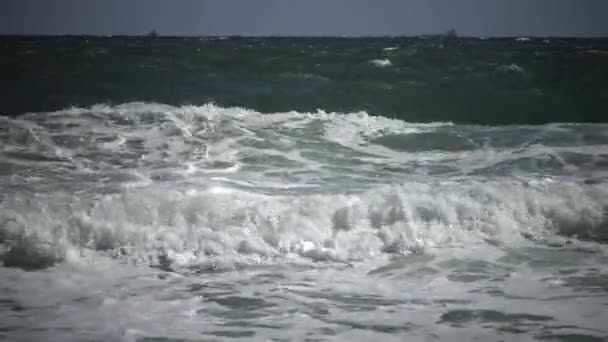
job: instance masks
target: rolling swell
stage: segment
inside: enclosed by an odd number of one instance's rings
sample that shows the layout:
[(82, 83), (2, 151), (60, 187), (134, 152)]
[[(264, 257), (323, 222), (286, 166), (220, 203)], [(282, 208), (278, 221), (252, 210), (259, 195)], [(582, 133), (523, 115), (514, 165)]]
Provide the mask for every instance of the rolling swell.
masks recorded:
[(532, 39), (528, 40), (500, 39), (389, 38), (365, 39), (311, 38), (234, 38), (219, 40), (192, 38), (105, 38), (83, 37), (44, 38), (1, 37), (0, 42), (0, 85), (3, 90), (0, 100), (0, 113), (13, 116), (32, 111), (51, 111), (73, 105), (87, 107), (96, 103), (144, 101), (175, 105), (213, 103), (224, 106), (241, 106), (267, 113), (293, 111), (310, 112), (320, 108), (334, 112), (352, 112), (361, 111), (411, 122), (447, 121), (471, 124), (537, 124), (553, 122), (606, 122), (608, 65), (608, 46), (605, 40)]

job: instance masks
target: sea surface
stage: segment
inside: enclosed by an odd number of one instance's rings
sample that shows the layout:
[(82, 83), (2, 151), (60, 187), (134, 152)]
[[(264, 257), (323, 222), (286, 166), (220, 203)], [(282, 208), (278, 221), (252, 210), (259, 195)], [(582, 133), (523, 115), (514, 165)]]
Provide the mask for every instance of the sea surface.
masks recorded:
[(0, 341), (607, 341), (608, 332), (608, 40), (540, 38), (470, 39), (447, 37), (389, 38), (264, 38), (0, 37)]

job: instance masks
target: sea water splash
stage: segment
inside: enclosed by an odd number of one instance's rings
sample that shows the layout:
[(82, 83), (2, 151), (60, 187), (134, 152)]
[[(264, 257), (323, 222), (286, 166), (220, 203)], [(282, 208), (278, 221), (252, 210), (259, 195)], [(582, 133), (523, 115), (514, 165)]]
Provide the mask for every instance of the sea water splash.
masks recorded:
[[(607, 317), (601, 306), (608, 294), (605, 284), (608, 232), (608, 126), (600, 124), (551, 124), (539, 126), (492, 126), (458, 125), (447, 122), (411, 123), (362, 113), (290, 112), (263, 114), (252, 110), (211, 105), (179, 107), (152, 103), (124, 103), (0, 118), (0, 257), (4, 265), (1, 284), (6, 294), (1, 303), (40, 314), (46, 310), (61, 318), (59, 326), (51, 320), (38, 323), (56, 336), (75, 339), (103, 336), (132, 341), (145, 336), (192, 338), (205, 336), (265, 339), (281, 336), (295, 339), (333, 336), (340, 340), (352, 339), (352, 331), (359, 330), (369, 339), (398, 337), (404, 334), (449, 336), (466, 341), (468, 335), (458, 327), (474, 325), (475, 336), (491, 336), (498, 330), (506, 339), (524, 333), (545, 339), (569, 335), (598, 338), (606, 334), (599, 322)], [(2, 321), (14, 324), (5, 336), (14, 337), (32, 322), (2, 313)], [(23, 273), (20, 269), (41, 270), (50, 268), (57, 277), (45, 278), (44, 272)], [(565, 304), (588, 318), (580, 319), (561, 309)], [(62, 323), (84, 333), (72, 335), (61, 331)], [(81, 317), (86, 305), (100, 309)], [(124, 326), (112, 325), (113, 317), (120, 317)], [(289, 329), (293, 336), (281, 335), (276, 329)], [(105, 274), (102, 281), (89, 268)], [(44, 295), (35, 295), (44, 282)], [(206, 327), (202, 333), (194, 327), (200, 324)]]

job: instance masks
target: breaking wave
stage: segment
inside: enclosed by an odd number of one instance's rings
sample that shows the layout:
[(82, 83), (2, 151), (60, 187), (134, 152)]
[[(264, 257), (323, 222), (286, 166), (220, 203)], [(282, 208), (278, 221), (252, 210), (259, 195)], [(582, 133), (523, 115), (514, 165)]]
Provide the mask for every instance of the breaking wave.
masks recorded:
[(74, 108), (48, 113), (33, 113), (1, 120), (2, 168), (0, 175), (0, 256), (7, 267), (43, 268), (65, 260), (102, 256), (164, 268), (224, 269), (246, 264), (310, 261), (354, 262), (395, 254), (430, 253), (435, 249), (479, 244), (506, 245), (546, 242), (566, 244), (577, 240), (607, 241), (608, 182), (605, 174), (607, 127), (560, 124), (514, 127), (459, 126), (448, 123), (417, 124), (361, 113), (292, 112), (265, 114), (242, 108), (223, 108), (212, 105), (175, 107), (161, 104), (129, 103), (116, 106), (98, 105), (88, 108)]

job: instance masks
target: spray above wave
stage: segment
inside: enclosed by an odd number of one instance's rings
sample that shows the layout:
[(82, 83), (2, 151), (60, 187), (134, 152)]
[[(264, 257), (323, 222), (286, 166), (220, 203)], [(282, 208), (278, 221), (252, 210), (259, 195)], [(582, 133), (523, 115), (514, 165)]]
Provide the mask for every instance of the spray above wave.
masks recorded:
[(104, 255), (162, 267), (225, 267), (239, 263), (282, 262), (301, 259), (308, 260), (357, 261), (387, 255), (425, 252), (435, 248), (490, 243), (500, 245), (519, 244), (529, 240), (563, 240), (563, 235), (604, 242), (607, 238), (606, 219), (608, 188), (606, 175), (608, 135), (604, 125), (555, 124), (540, 126), (479, 127), (439, 123), (416, 124), (360, 113), (292, 112), (265, 114), (242, 108), (224, 108), (212, 105), (176, 107), (149, 103), (128, 103), (116, 106), (98, 105), (88, 108), (74, 108), (48, 113), (32, 113), (0, 120), (2, 149), (0, 249), (5, 265), (30, 268), (43, 267), (80, 255)]

